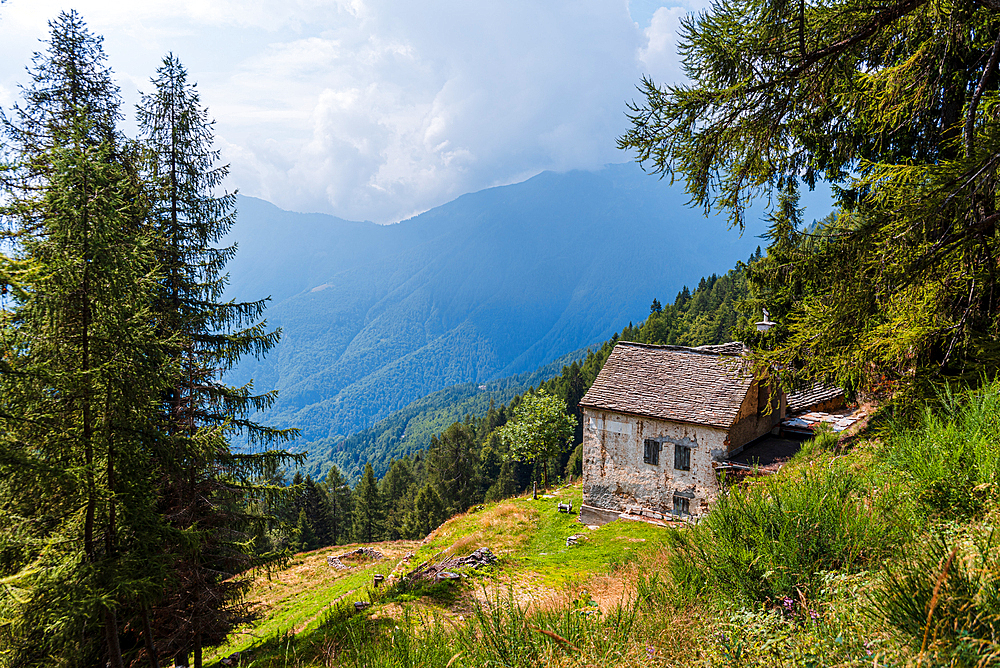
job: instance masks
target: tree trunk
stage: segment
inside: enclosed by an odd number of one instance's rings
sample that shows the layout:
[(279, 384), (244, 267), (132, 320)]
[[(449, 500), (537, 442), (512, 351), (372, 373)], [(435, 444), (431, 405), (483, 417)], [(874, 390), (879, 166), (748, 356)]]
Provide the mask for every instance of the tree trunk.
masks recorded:
[(151, 668), (160, 668), (158, 658), (153, 639), (152, 634), (148, 607), (142, 606), (142, 615), (143, 633), (145, 645)]
[(202, 668), (202, 638), (200, 632), (195, 636), (194, 659), (194, 664), (193, 668)]
[(116, 615), (114, 609), (109, 609), (104, 611), (105, 625), (105, 631), (110, 668), (124, 668), (119, 639)]

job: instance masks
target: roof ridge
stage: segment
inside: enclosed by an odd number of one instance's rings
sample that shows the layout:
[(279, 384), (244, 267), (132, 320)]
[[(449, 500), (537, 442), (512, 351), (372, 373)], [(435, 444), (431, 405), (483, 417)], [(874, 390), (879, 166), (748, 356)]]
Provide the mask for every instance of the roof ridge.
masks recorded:
[(710, 344), (706, 346), (693, 347), (687, 346), (659, 344), (652, 344), (637, 342), (620, 340), (615, 344), (650, 349), (684, 352), (715, 356), (739, 357), (743, 353), (729, 352), (721, 349), (728, 345), (737, 344), (742, 345), (742, 342), (736, 341), (728, 342), (721, 344)]

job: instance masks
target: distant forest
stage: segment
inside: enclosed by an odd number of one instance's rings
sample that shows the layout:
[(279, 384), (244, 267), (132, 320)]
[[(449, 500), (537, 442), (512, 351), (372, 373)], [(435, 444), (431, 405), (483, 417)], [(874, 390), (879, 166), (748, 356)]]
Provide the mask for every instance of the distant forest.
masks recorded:
[[(648, 318), (637, 326), (632, 323), (580, 360), (564, 366), (559, 374), (497, 406), (491, 404), (481, 416), (469, 414), (432, 436), (428, 448), (394, 458), (379, 448), (380, 442), (372, 440), (361, 478), (353, 489), (340, 469), (333, 465), (321, 483), (298, 472), (293, 480), (275, 479), (272, 484), (293, 483), (295, 491), (278, 505), (261, 509), (275, 520), (260, 549), (265, 552), (289, 547), (296, 551), (354, 541), (365, 542), (423, 537), (447, 518), (482, 503), (517, 495), (531, 489), (533, 482), (541, 483), (540, 472), (545, 465), (563, 481), (582, 475), (583, 420), (578, 403), (594, 381), (618, 340), (692, 346), (724, 343), (746, 328), (756, 315), (739, 311), (748, 296), (746, 268), (762, 258), (759, 247), (754, 255), (725, 274), (703, 277), (693, 290), (684, 285), (671, 304), (653, 300)], [(576, 416), (577, 424), (571, 445), (546, 462), (526, 463), (514, 459), (498, 433), (527, 394), (543, 391), (560, 398), (567, 414)], [(384, 475), (379, 480), (372, 462), (386, 462)], [(420, 431), (424, 423), (412, 421), (406, 429)], [(466, 406), (464, 396), (457, 396), (458, 403)], [(436, 410), (448, 411), (447, 405)], [(437, 413), (429, 412), (430, 421)]]

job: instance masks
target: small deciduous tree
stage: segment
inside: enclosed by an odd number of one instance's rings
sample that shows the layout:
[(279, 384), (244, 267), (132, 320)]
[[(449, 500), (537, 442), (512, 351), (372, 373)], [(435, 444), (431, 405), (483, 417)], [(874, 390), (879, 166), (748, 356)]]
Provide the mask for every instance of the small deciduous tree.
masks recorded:
[(541, 462), (544, 474), (543, 485), (547, 487), (549, 481), (548, 470), (548, 460), (559, 454), (571, 444), (577, 421), (575, 417), (566, 413), (565, 403), (558, 397), (539, 389), (537, 393), (526, 395), (519, 405), (514, 409), (512, 419), (499, 429), (499, 434), (513, 459), (537, 465)]

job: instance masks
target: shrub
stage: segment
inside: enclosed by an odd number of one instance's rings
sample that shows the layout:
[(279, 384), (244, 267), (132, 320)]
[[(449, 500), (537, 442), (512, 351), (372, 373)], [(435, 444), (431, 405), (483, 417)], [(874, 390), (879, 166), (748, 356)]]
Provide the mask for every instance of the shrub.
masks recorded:
[(767, 601), (789, 596), (793, 598), (817, 589), (821, 571), (839, 570), (850, 572), (877, 565), (908, 539), (911, 526), (904, 497), (890, 484), (877, 488), (849, 469), (832, 462), (818, 470), (768, 478), (723, 493), (705, 520), (690, 528), (672, 529), (669, 536), (673, 551), (668, 566), (679, 595), (689, 599), (708, 590), (727, 599), (747, 601)]

